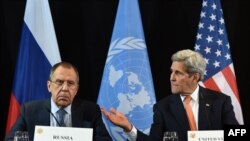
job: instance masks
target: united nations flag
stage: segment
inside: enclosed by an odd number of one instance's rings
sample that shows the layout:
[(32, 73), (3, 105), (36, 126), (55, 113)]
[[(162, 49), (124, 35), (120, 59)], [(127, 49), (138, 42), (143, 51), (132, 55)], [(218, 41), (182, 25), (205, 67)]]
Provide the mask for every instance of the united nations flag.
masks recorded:
[[(138, 129), (146, 134), (149, 134), (151, 124), (153, 120), (153, 112), (152, 108), (155, 103), (155, 94), (153, 84), (151, 71), (146, 47), (138, 2), (137, 0), (120, 0), (117, 13), (114, 27), (110, 46), (103, 74), (98, 100), (98, 104), (106, 109), (110, 109), (110, 107), (113, 107), (120, 112), (122, 112)], [(110, 134), (115, 141), (120, 141), (127, 140), (122, 129), (116, 126), (115, 126), (103, 117), (103, 120)]]

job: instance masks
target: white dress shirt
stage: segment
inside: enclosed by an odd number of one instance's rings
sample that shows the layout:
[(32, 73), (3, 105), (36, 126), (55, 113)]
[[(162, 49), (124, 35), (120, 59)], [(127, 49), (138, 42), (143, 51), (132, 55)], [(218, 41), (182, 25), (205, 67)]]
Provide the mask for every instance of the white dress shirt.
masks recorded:
[[(57, 126), (57, 127), (61, 125), (58, 125), (57, 121), (59, 120), (59, 116), (57, 112), (59, 109), (59, 108), (51, 98), (51, 106), (50, 121), (50, 126)], [(71, 103), (70, 105), (64, 108), (64, 110), (68, 113), (66, 113), (64, 118), (64, 122), (67, 128), (68, 127), (72, 127), (71, 114)]]

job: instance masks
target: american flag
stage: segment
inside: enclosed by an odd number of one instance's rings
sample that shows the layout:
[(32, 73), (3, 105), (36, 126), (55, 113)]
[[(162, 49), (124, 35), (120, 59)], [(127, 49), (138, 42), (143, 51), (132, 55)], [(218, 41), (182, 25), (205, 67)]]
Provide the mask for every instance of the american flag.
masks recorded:
[(215, 90), (220, 91), (230, 96), (232, 100), (232, 103), (234, 107), (234, 111), (237, 119), (240, 124), (244, 124), (243, 119), (242, 111), (240, 103), (240, 99), (237, 87), (235, 74), (231, 55), (230, 50), (230, 46), (227, 38), (227, 34), (225, 26), (225, 22), (223, 16), (223, 12), (221, 6), (220, 0), (203, 0), (201, 13), (200, 16), (200, 21), (198, 27), (198, 32), (196, 38), (196, 43), (194, 49), (199, 52), (204, 56), (207, 66), (204, 79), (201, 83), (202, 86)]

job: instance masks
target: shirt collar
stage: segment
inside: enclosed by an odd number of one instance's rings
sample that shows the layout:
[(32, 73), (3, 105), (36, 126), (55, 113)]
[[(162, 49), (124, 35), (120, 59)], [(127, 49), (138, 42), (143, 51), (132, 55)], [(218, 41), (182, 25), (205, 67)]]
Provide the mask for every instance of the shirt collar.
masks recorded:
[[(197, 87), (194, 91), (190, 96), (191, 96), (193, 101), (196, 102), (198, 102), (198, 98), (199, 86), (197, 86)], [(182, 95), (180, 95), (182, 100), (182, 102), (183, 102), (186, 96)]]
[[(51, 97), (51, 111), (53, 114), (57, 114), (56, 113), (59, 109), (59, 108), (52, 99)], [(72, 104), (69, 105), (63, 109), (67, 112), (67, 114), (71, 115), (71, 108)]]

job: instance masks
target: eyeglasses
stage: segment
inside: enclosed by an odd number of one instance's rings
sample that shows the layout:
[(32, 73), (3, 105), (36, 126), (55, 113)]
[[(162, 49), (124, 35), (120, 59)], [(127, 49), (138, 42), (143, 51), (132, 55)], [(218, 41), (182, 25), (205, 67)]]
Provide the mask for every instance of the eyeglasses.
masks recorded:
[(67, 86), (72, 89), (75, 89), (78, 85), (79, 84), (73, 81), (67, 81), (61, 80), (59, 79), (54, 81), (50, 80), (49, 81), (53, 83), (58, 87), (60, 87), (64, 86), (65, 82), (66, 82)]

